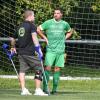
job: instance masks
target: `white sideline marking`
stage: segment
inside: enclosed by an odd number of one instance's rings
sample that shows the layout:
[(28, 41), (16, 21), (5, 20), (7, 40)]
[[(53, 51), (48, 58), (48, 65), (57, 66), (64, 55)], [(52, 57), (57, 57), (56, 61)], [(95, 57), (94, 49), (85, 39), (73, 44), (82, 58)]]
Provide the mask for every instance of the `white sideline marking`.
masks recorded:
[[(66, 77), (60, 77), (60, 80), (100, 80), (100, 78), (98, 77), (74, 77), (68, 76)], [(17, 79), (17, 76), (15, 75), (0, 75), (0, 78), (8, 78), (9, 80), (9, 78), (13, 79)], [(26, 79), (34, 79), (34, 76), (26, 76)], [(50, 79), (52, 80), (53, 78), (51, 75)]]

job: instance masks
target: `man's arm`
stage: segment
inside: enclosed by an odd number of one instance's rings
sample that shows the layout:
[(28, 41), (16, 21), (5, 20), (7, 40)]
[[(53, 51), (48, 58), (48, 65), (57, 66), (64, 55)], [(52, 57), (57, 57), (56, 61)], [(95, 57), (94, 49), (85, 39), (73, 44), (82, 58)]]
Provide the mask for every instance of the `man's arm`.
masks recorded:
[(44, 39), (47, 44), (48, 44), (48, 40), (46, 36), (44, 35), (42, 30), (40, 25), (38, 28), (37, 26), (37, 31), (40, 37)]
[(11, 53), (17, 53), (16, 50), (15, 46), (16, 42), (16, 40), (15, 39), (11, 37), (11, 51), (10, 49)]
[(66, 34), (66, 39), (69, 39), (71, 36), (73, 32), (73, 30), (71, 28)]
[(37, 33), (35, 32), (33, 33), (32, 34), (32, 39), (35, 46), (35, 50), (38, 54), (40, 60), (42, 60), (43, 54), (41, 50), (41, 48), (37, 37)]
[(37, 33), (35, 32), (33, 33), (32, 34), (32, 39), (35, 46), (39, 46), (40, 45), (37, 37)]
[(15, 47), (16, 40), (15, 39), (11, 37), (11, 46), (12, 48)]

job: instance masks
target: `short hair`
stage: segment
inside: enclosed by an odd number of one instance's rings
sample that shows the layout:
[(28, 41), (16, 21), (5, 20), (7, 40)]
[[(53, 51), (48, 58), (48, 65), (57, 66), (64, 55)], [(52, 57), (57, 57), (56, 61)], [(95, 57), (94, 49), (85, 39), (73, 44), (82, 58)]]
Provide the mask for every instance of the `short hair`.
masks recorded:
[(31, 10), (25, 10), (24, 13), (24, 19), (25, 19), (31, 15), (34, 15), (34, 12)]
[(59, 7), (58, 7), (54, 9), (55, 10), (53, 11), (58, 10), (63, 14), (63, 12), (61, 8)]

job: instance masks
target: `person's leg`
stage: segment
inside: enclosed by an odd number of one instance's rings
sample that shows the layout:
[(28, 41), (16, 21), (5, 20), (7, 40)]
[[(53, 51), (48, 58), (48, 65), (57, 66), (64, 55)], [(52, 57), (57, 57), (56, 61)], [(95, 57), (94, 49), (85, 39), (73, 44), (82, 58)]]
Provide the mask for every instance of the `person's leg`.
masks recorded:
[(43, 72), (40, 60), (36, 57), (34, 56), (29, 56), (25, 59), (27, 59), (27, 62), (30, 66), (31, 67), (34, 69), (35, 73), (35, 78), (34, 76), (35, 84), (35, 91), (34, 95), (44, 96), (48, 96), (48, 94), (46, 94), (42, 91), (41, 87), (41, 83), (43, 78)]
[(39, 95), (48, 96), (48, 94), (45, 94), (42, 90), (41, 88), (42, 76), (43, 75), (42, 70), (38, 69), (40, 70), (35, 70), (35, 85), (36, 87), (34, 95)]
[(54, 70), (53, 79), (53, 86), (52, 93), (55, 93), (57, 90), (58, 85), (60, 76), (60, 71), (61, 67), (64, 67), (64, 54), (57, 54), (56, 57)]
[(59, 82), (60, 72), (60, 68), (59, 67), (55, 67), (54, 69), (53, 80), (53, 86), (52, 93), (55, 93), (57, 91), (57, 87)]
[[(45, 76), (43, 76), (43, 91), (47, 93), (48, 91), (48, 87), (47, 87), (49, 79), (51, 67), (50, 66), (46, 66), (48, 67), (45, 67), (45, 72), (44, 70)], [(46, 82), (47, 80), (47, 84)]]
[[(48, 84), (49, 80), (49, 79), (51, 68), (55, 60), (55, 54), (51, 52), (47, 52), (45, 58), (45, 67), (46, 65), (45, 70), (45, 74), (47, 81)], [(47, 92), (47, 87), (46, 82), (44, 76), (43, 79), (43, 88), (44, 92)]]
[[(41, 81), (42, 81), (42, 70), (41, 70), (40, 69), (38, 70), (38, 68), (37, 68), (37, 70), (35, 70), (35, 77), (34, 77), (34, 80), (35, 80), (35, 86), (37, 90), (38, 88), (41, 88)], [(38, 66), (37, 66), (38, 67)]]
[(21, 95), (31, 95), (31, 94), (25, 86), (25, 74), (26, 70), (30, 69), (29, 68), (25, 60), (24, 61), (24, 57), (21, 55), (19, 55), (18, 58), (19, 58), (20, 66), (19, 79), (21, 90)]
[(21, 90), (24, 90), (25, 86), (25, 73), (24, 72), (20, 72), (19, 75), (19, 79)]

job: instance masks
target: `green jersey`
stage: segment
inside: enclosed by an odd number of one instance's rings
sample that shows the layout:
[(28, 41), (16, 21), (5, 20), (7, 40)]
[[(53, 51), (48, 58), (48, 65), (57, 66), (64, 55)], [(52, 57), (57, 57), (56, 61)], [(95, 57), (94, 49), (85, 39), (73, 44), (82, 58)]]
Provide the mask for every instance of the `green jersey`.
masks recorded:
[(62, 20), (58, 21), (56, 21), (55, 19), (51, 19), (46, 21), (41, 25), (40, 24), (41, 30), (44, 30), (47, 36), (48, 40), (47, 51), (50, 51), (56, 53), (63, 53), (65, 49), (65, 37), (66, 31), (67, 33), (70, 29), (70, 25), (66, 22)]

